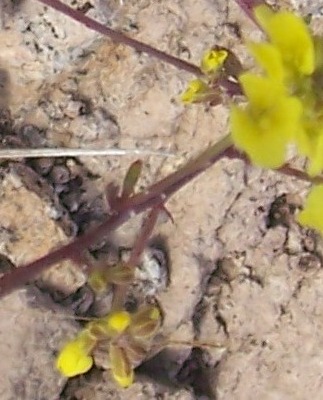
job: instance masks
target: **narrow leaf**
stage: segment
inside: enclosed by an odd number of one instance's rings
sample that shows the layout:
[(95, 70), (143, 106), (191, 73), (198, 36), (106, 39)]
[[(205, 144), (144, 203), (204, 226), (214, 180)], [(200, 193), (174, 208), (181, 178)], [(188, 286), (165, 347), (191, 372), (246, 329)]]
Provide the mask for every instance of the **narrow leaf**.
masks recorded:
[(121, 198), (127, 198), (131, 196), (133, 194), (135, 186), (136, 185), (141, 174), (143, 164), (141, 160), (138, 160), (131, 164), (124, 179), (122, 193)]

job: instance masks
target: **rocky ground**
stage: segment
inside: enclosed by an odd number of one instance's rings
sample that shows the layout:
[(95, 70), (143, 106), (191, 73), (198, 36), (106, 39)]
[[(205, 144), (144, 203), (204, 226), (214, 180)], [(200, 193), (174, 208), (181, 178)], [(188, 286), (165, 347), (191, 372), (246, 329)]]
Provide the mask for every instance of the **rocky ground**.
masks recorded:
[[(125, 391), (116, 387), (108, 372), (97, 369), (83, 377), (67, 381), (58, 374), (54, 367), (55, 355), (66, 339), (73, 336), (79, 327), (76, 315), (84, 315), (92, 300), (82, 273), (71, 263), (57, 266), (43, 276), (41, 281), (0, 301), (0, 399), (5, 400), (197, 399), (238, 400), (286, 400), (321, 399), (323, 390), (323, 300), (323, 241), (313, 232), (299, 227), (294, 219), (309, 186), (292, 178), (244, 166), (243, 162), (223, 160), (174, 196), (168, 205), (176, 224), (160, 221), (152, 246), (160, 253), (147, 253), (145, 282), (147, 294), (156, 295), (164, 311), (163, 334), (188, 345), (173, 344), (140, 367), (135, 384)], [(189, 78), (188, 74), (105, 39), (33, 0), (2, 0), (0, 7), (0, 58), (1, 130), (14, 143), (33, 146), (42, 145), (92, 148), (115, 147), (171, 152), (173, 156), (142, 156), (145, 166), (139, 187), (144, 187), (171, 172), (227, 132), (228, 108), (226, 104), (211, 109), (201, 105), (184, 108), (177, 99)], [(139, 156), (131, 155), (121, 157), (85, 157), (47, 162), (2, 163), (0, 186), (0, 246), (2, 271), (37, 258), (84, 230), (104, 216), (104, 203), (101, 195), (109, 182), (121, 179), (130, 163)], [(210, 0), (166, 0), (162, 2), (150, 0), (65, 0), (87, 14), (138, 39), (197, 64), (204, 49), (220, 43), (236, 52), (246, 66), (253, 65), (243, 47), (243, 38), (256, 39), (261, 35), (232, 1)], [(311, 24), (318, 30), (322, 23), (320, 1), (293, 1), (278, 2), (313, 16)], [(130, 248), (140, 221), (135, 220), (118, 230), (112, 239), (115, 247)], [(53, 296), (53, 287), (60, 289), (60, 297)], [(112, 257), (108, 248), (104, 257)]]

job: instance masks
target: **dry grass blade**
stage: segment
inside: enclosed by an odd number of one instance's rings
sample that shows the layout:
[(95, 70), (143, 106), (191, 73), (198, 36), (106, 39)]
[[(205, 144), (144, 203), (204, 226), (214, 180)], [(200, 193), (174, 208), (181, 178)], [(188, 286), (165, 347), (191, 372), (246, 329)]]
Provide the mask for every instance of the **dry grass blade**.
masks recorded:
[(30, 158), (44, 157), (73, 157), (96, 156), (123, 156), (127, 155), (146, 156), (150, 156), (171, 157), (176, 155), (166, 151), (158, 151), (142, 149), (127, 149), (111, 148), (103, 149), (63, 148), (27, 148), (23, 149), (0, 149), (0, 159)]

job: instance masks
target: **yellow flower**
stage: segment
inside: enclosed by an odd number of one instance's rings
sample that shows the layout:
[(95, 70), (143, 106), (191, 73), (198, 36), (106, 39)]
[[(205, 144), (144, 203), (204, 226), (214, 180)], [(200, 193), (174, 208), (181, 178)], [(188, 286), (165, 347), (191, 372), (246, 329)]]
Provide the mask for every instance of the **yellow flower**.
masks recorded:
[(245, 151), (254, 163), (260, 166), (271, 168), (279, 168), (285, 161), (286, 146), (294, 136), (300, 128), (300, 120), (302, 112), (301, 102), (297, 98), (287, 95), (284, 88), (281, 83), (266, 77), (259, 76), (249, 73), (245, 73), (239, 77), (240, 82), (249, 101), (249, 103), (245, 109), (235, 106), (232, 107), (230, 116), (233, 141), (237, 147)]
[(110, 314), (106, 317), (106, 321), (108, 328), (115, 332), (119, 334), (123, 332), (127, 329), (130, 324), (131, 320), (130, 314), (128, 312), (124, 311), (118, 311)]
[(280, 52), (284, 63), (287, 69), (294, 74), (301, 75), (309, 75), (313, 73), (315, 64), (314, 45), (309, 29), (303, 19), (288, 11), (282, 11), (275, 13), (266, 5), (259, 5), (254, 11), (256, 19), (267, 34), (271, 42)]
[(318, 230), (323, 235), (323, 209), (322, 205), (323, 197), (323, 184), (318, 186), (314, 186), (308, 196), (306, 200), (304, 210), (300, 212), (298, 216), (298, 220), (301, 224)]
[(208, 96), (210, 91), (208, 86), (206, 83), (199, 79), (194, 79), (188, 83), (188, 87), (187, 88), (181, 95), (181, 100), (184, 104), (188, 104), (193, 103), (204, 101), (204, 99)]
[(201, 63), (201, 69), (203, 73), (208, 74), (213, 74), (217, 72), (223, 65), (228, 56), (228, 52), (224, 49), (218, 50), (213, 49), (206, 52), (205, 53), (202, 58)]
[(129, 326), (131, 321), (131, 317), (129, 313), (125, 311), (118, 311), (110, 313), (106, 316), (91, 322), (86, 326), (85, 331), (89, 332), (89, 334), (98, 339), (104, 338), (108, 339), (109, 338), (115, 337), (123, 333)]
[(66, 377), (70, 378), (84, 373), (90, 370), (93, 364), (93, 359), (89, 354), (92, 349), (94, 344), (92, 340), (86, 335), (81, 334), (78, 338), (67, 343), (60, 352), (58, 357), (56, 361), (56, 366), (59, 371)]

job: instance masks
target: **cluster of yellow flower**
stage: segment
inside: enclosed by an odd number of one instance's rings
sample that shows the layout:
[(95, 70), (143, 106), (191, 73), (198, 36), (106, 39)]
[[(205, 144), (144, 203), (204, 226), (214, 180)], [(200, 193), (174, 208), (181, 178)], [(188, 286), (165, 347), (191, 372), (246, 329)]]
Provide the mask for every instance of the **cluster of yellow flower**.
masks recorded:
[[(283, 165), (286, 159), (286, 149), (289, 143), (296, 145), (299, 154), (307, 157), (309, 163), (307, 169), (308, 173), (313, 176), (320, 174), (323, 168), (323, 89), (322, 85), (323, 73), (322, 69), (323, 47), (321, 39), (312, 35), (303, 19), (290, 12), (282, 11), (275, 13), (268, 7), (260, 4), (254, 11), (256, 20), (267, 35), (268, 41), (260, 43), (251, 43), (247, 44), (249, 50), (263, 71), (260, 75), (247, 72), (240, 75), (239, 80), (248, 101), (247, 106), (232, 106), (231, 115), (231, 128), (233, 140), (236, 146), (246, 152), (254, 164), (270, 168), (277, 168)], [(321, 206), (323, 195), (323, 186), (316, 186), (312, 190), (307, 200), (304, 210), (299, 214), (298, 219), (300, 223), (317, 229), (323, 234), (323, 210)]]
[(106, 346), (109, 359), (112, 374), (116, 382), (122, 387), (127, 387), (132, 384), (134, 377), (134, 367), (144, 360), (151, 340), (155, 335), (160, 327), (161, 323), (161, 315), (157, 306), (141, 306), (133, 315), (125, 311), (118, 311), (110, 313), (108, 316), (101, 318), (87, 324), (77, 337), (66, 344), (61, 351), (56, 361), (56, 367), (65, 377), (73, 377), (84, 373), (90, 370), (93, 365), (93, 359), (92, 355), (93, 351), (96, 346)]
[(233, 140), (237, 146), (245, 151), (256, 165), (271, 168), (277, 168), (284, 164), (286, 157), (286, 148), (289, 143), (295, 143), (300, 153), (309, 157), (310, 162), (309, 169), (309, 174), (316, 174), (320, 172), (323, 166), (323, 158), (319, 156), (318, 142), (321, 138), (323, 145), (323, 120), (317, 108), (319, 100), (313, 88), (313, 77), (315, 69), (315, 48), (314, 41), (304, 21), (292, 13), (283, 11), (275, 13), (266, 6), (262, 4), (254, 10), (256, 19), (268, 37), (268, 41), (260, 43), (247, 43), (248, 49), (262, 69), (262, 74), (256, 74), (247, 72), (240, 75), (239, 80), (248, 101), (247, 106), (233, 106), (231, 113), (231, 126)]
[[(307, 157), (308, 161), (307, 171), (312, 177), (321, 174), (323, 167), (323, 40), (312, 35), (307, 25), (303, 19), (288, 11), (275, 12), (263, 3), (253, 9), (255, 19), (266, 35), (268, 40), (259, 43), (249, 42), (247, 48), (260, 68), (260, 73), (244, 72), (239, 75), (238, 80), (247, 101), (244, 105), (231, 105), (230, 122), (233, 141), (236, 147), (244, 151), (255, 165), (268, 168), (279, 168), (285, 163), (288, 145), (293, 144), (300, 155)], [(323, 198), (323, 186), (316, 186), (312, 190), (305, 207), (298, 217), (300, 222), (323, 232), (323, 214), (319, 206)], [(187, 103), (206, 101), (211, 90), (207, 82), (200, 80), (194, 80), (182, 96), (182, 102)], [(221, 69), (226, 59), (213, 50), (203, 57), (201, 69), (207, 76)]]

